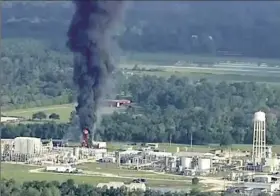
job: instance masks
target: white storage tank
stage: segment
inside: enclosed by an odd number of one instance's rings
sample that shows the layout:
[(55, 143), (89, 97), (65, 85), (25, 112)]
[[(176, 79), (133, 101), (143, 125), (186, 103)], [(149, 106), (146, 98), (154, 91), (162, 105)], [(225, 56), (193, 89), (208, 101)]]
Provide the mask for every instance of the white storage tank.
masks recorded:
[(273, 155), (272, 150), (272, 146), (267, 146), (266, 153), (266, 158), (272, 158), (272, 153)]
[(29, 155), (36, 154), (40, 154), (42, 149), (42, 145), (41, 140), (40, 138), (24, 137), (16, 137), (14, 141), (14, 152), (20, 154), (31, 154)]
[(190, 157), (181, 157), (181, 165), (183, 169), (187, 168), (187, 169), (191, 168), (192, 162), (192, 158)]
[(198, 169), (201, 170), (210, 170), (211, 166), (211, 159), (205, 158), (200, 158), (198, 161)]
[(259, 111), (255, 113), (254, 116), (254, 121), (258, 121), (265, 122), (266, 120), (266, 116), (264, 112)]
[(107, 148), (107, 146), (106, 142), (101, 142), (93, 141), (92, 144), (94, 146), (97, 148)]

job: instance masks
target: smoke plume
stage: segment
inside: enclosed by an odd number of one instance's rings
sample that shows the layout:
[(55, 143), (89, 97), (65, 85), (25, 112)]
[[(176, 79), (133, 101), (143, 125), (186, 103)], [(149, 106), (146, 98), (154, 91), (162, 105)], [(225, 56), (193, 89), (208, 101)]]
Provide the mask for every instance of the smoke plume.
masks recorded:
[[(112, 61), (110, 47), (112, 39), (112, 31), (116, 24), (120, 21), (124, 6), (124, 1), (118, 0), (114, 1), (98, 0), (74, 0), (74, 2), (76, 9), (68, 31), (68, 40), (67, 45), (74, 54), (74, 70), (73, 79), (78, 88), (78, 92), (76, 112), (79, 117), (79, 121), (81, 130), (87, 128), (92, 131), (94, 131), (97, 121), (98, 113), (98, 107), (103, 96), (106, 83), (110, 77), (115, 67)], [(90, 133), (91, 137), (94, 133)]]

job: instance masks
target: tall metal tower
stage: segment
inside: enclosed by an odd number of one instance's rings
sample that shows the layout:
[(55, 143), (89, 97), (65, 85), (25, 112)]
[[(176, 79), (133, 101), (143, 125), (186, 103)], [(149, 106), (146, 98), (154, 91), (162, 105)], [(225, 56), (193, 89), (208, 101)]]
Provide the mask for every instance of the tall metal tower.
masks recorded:
[(254, 123), (253, 137), (253, 141), (252, 160), (254, 164), (255, 165), (260, 164), (262, 160), (262, 158), (265, 158), (266, 156), (266, 120), (265, 113), (260, 111), (254, 114), (253, 125)]

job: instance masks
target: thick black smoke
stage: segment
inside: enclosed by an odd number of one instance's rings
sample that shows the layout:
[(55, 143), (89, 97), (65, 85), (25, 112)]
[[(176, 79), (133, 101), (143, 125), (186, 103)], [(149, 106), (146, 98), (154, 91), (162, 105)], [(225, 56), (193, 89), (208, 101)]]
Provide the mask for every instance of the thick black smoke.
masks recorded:
[(112, 32), (113, 28), (121, 18), (124, 5), (124, 1), (116, 0), (117, 1), (95, 0), (74, 0), (76, 10), (71, 22), (68, 32), (68, 40), (67, 45), (74, 54), (74, 81), (78, 88), (78, 106), (76, 107), (76, 111), (79, 117), (81, 131), (86, 128), (93, 130), (97, 119), (97, 110), (104, 92), (106, 82), (112, 73), (115, 67), (111, 60), (110, 47), (110, 43), (112, 39)]

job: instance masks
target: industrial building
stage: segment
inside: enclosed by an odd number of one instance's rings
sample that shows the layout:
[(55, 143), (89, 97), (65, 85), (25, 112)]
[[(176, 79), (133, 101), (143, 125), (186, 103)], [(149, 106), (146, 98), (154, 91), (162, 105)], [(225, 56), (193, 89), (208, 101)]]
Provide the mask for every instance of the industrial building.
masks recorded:
[[(40, 138), (26, 137), (17, 137), (14, 139), (1, 139), (1, 151), (3, 161), (9, 161), (24, 162), (28, 163), (46, 165), (44, 164), (52, 165), (56, 164), (75, 163), (79, 160), (83, 160), (92, 157), (101, 158), (107, 153), (106, 145), (104, 142), (92, 149), (87, 148), (73, 147), (65, 147), (65, 145), (55, 145), (56, 140), (43, 140), (43, 142)], [(64, 142), (63, 140), (58, 142)], [(97, 148), (100, 146), (101, 148)]]
[[(91, 148), (79, 146), (70, 147), (66, 145), (64, 140), (41, 140), (40, 138), (20, 137), (10, 140), (1, 139), (2, 160), (7, 161), (24, 162), (28, 164), (34, 164), (43, 165), (46, 167), (45, 171), (70, 173), (77, 172), (74, 166), (80, 163), (99, 160), (100, 164), (105, 163), (115, 164), (117, 167), (135, 170), (148, 170), (176, 175), (199, 176), (219, 173), (225, 173), (229, 175), (223, 176), (224, 180), (228, 180), (232, 186), (224, 188), (228, 193), (249, 194), (253, 194), (263, 192), (269, 193), (278, 191), (280, 187), (279, 164), (279, 159), (273, 153), (272, 147), (266, 144), (266, 114), (260, 111), (254, 114), (252, 125), (253, 125), (252, 149), (251, 153), (247, 151), (218, 149), (212, 150), (206, 153), (189, 151), (189, 148), (177, 148), (175, 153), (161, 151), (157, 143), (148, 143), (141, 145), (134, 144), (133, 147), (128, 145), (124, 148), (118, 150), (114, 152), (107, 152), (107, 146), (106, 142), (101, 142), (93, 141)], [(99, 183), (99, 188), (104, 186), (118, 188), (124, 186), (129, 190), (138, 189), (144, 190), (146, 187), (144, 183), (133, 183), (129, 185), (117, 182)], [(255, 175), (257, 173), (262, 175)]]
[(0, 118), (2, 119), (0, 121), (4, 123), (11, 122), (17, 122), (21, 120), (20, 118), (16, 117), (11, 117), (1, 116)]
[(136, 191), (134, 190), (146, 191), (146, 185), (143, 183), (134, 183), (126, 184), (122, 182), (111, 182), (107, 183), (100, 183), (96, 186), (99, 188), (105, 188), (103, 187), (109, 188), (107, 189), (113, 188), (115, 189), (124, 187), (129, 191)]
[(67, 140), (59, 139), (49, 139), (45, 140), (42, 140), (42, 143), (45, 145), (52, 145), (54, 147), (67, 147), (69, 145)]
[(45, 169), (45, 171), (50, 172), (65, 173), (76, 173), (78, 170), (77, 169), (70, 166), (64, 166), (58, 165), (60, 166), (47, 166)]
[(105, 105), (111, 107), (118, 107), (116, 108), (123, 106), (127, 106), (132, 102), (129, 100), (124, 99), (122, 100), (106, 100), (102, 103)]
[[(252, 148), (251, 159), (245, 162), (245, 166), (243, 171), (239, 171), (239, 173), (233, 172), (229, 175), (230, 180), (238, 181), (235, 185), (227, 188), (226, 193), (233, 193), (241, 195), (257, 195), (264, 192), (267, 193), (274, 193), (279, 192), (280, 188), (280, 176), (278, 176), (276, 171), (280, 170), (279, 169), (279, 159), (274, 154), (273, 156), (272, 147), (266, 145), (266, 117), (264, 112), (259, 111), (254, 114), (253, 123), (253, 129)], [(244, 170), (251, 170), (253, 173), (245, 173)], [(256, 174), (256, 172), (260, 172), (263, 174)]]
[(106, 149), (107, 148), (107, 144), (108, 143), (104, 142), (93, 141), (92, 144), (94, 148), (101, 149)]
[(236, 184), (232, 187), (229, 187), (226, 192), (230, 193), (239, 193), (239, 194), (243, 193), (243, 194), (247, 192), (247, 193), (258, 192), (256, 193), (265, 192), (275, 192), (280, 190), (280, 178), (276, 176), (264, 174), (265, 175), (259, 175), (261, 174), (257, 175), (252, 175), (251, 177), (247, 176), (245, 178), (243, 181)]

